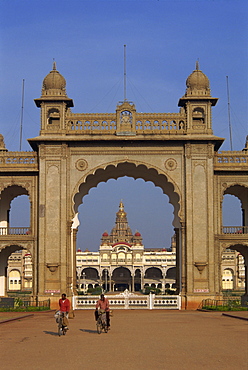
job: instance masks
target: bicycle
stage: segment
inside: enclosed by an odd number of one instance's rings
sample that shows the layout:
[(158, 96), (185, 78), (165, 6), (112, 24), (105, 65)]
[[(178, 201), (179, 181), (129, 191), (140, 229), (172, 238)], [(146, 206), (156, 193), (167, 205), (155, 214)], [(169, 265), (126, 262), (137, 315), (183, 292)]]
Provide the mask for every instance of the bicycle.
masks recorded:
[(96, 323), (97, 329), (97, 333), (100, 334), (104, 331), (106, 334), (108, 331), (106, 316), (106, 312), (102, 310), (99, 310), (98, 315), (97, 321)]
[(58, 324), (58, 334), (59, 336), (64, 335), (65, 335), (68, 329), (67, 326), (63, 325), (63, 321), (65, 316), (66, 318), (66, 314), (64, 312), (60, 312), (56, 320)]

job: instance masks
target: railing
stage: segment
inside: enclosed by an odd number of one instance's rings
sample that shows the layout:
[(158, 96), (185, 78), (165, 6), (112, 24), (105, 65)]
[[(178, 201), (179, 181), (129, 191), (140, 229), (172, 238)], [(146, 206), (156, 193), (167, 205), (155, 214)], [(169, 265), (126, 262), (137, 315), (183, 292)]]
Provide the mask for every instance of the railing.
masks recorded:
[(247, 152), (237, 151), (225, 151), (223, 152), (215, 154), (214, 163), (217, 167), (218, 165), (225, 166), (241, 166), (248, 165), (248, 154)]
[(81, 114), (73, 113), (67, 116), (66, 123), (66, 130), (71, 133), (77, 133), (81, 134), (84, 133), (86, 134), (90, 132), (95, 131), (99, 133), (99, 131), (106, 131), (106, 133), (113, 133), (116, 129), (116, 114), (112, 113), (98, 114), (93, 113), (91, 114)]
[(35, 307), (39, 307), (41, 310), (50, 308), (50, 299), (45, 300), (41, 301), (27, 298), (29, 297), (24, 297), (24, 295), (21, 296), (20, 294), (12, 294), (14, 293), (10, 294), (8, 298), (3, 297), (1, 298), (0, 296), (0, 307), (13, 308), (20, 308)]
[[(180, 309), (181, 303), (180, 296), (176, 295), (171, 296), (165, 295), (157, 295), (153, 294), (147, 295), (136, 295), (131, 293), (130, 292), (128, 296), (123, 293), (113, 295), (106, 295), (109, 301), (110, 307), (114, 309)], [(94, 309), (98, 300), (99, 300), (99, 296), (73, 296), (73, 305), (74, 309)]]
[(23, 299), (23, 301), (21, 297), (20, 298), (21, 302), (22, 301), (24, 307), (33, 307), (48, 308), (49, 310), (50, 306), (50, 299), (45, 300), (43, 301), (31, 300), (27, 300)]
[(235, 235), (242, 234), (248, 234), (248, 226), (223, 226), (222, 229), (222, 234), (237, 234)]
[(161, 113), (160, 114), (156, 113), (152, 114), (142, 113), (137, 113), (136, 116), (135, 128), (137, 131), (137, 133), (149, 134), (152, 130), (155, 133), (164, 133), (162, 134), (171, 133), (178, 133), (183, 134), (183, 131), (186, 131), (187, 127), (186, 126), (186, 117), (179, 113), (175, 113), (171, 114), (169, 113), (165, 114)]
[(227, 297), (220, 300), (207, 299), (202, 301), (200, 308), (211, 309), (220, 309), (225, 307), (231, 310), (234, 307), (240, 306), (241, 304), (241, 297)]
[(36, 167), (38, 162), (37, 158), (37, 154), (33, 152), (2, 152), (0, 156), (0, 166), (9, 166), (7, 167), (21, 166)]
[(31, 233), (31, 229), (28, 227), (0, 227), (0, 236), (7, 235), (30, 235)]
[[(186, 116), (179, 113), (153, 113), (136, 113), (134, 122), (134, 117), (130, 123), (130, 128), (134, 134), (172, 134), (183, 134), (186, 129)], [(70, 114), (66, 120), (66, 129), (68, 133), (75, 134), (116, 134), (117, 130), (117, 118), (115, 113), (109, 114)], [(120, 131), (122, 131), (122, 124), (120, 124)], [(126, 131), (126, 126), (124, 125), (124, 131)]]

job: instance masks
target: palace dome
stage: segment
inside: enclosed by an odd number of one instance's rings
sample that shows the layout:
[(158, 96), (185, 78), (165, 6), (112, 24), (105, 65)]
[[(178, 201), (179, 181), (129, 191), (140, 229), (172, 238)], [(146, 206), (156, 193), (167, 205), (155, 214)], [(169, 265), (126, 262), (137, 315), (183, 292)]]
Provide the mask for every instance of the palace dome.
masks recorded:
[(124, 205), (122, 201), (121, 201), (119, 206), (119, 210), (116, 214), (118, 218), (126, 218), (126, 214), (127, 215), (125, 211), (124, 210)]
[(197, 94), (197, 93), (210, 94), (210, 85), (208, 77), (199, 69), (199, 64), (200, 63), (196, 62), (196, 68), (189, 76), (186, 81), (187, 91), (187, 95), (192, 93)]
[(140, 237), (142, 235), (138, 232), (136, 232), (135, 235), (136, 236)]
[(64, 90), (66, 86), (66, 81), (64, 77), (56, 70), (56, 65), (54, 61), (53, 66), (53, 70), (44, 78), (43, 83), (43, 88), (46, 90), (55, 89)]
[(104, 237), (110, 236), (109, 235), (106, 231), (101, 235)]

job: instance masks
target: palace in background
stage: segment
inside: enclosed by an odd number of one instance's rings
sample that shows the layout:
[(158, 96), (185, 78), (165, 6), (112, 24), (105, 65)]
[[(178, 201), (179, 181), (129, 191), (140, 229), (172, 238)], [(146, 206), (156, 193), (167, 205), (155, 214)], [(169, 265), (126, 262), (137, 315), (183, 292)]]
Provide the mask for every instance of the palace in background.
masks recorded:
[[(171, 240), (171, 244), (170, 248), (161, 248), (145, 249), (142, 240), (141, 234), (137, 231), (133, 234), (128, 224), (126, 212), (124, 210), (124, 205), (122, 201), (119, 206), (119, 210), (116, 214), (115, 226), (109, 235), (106, 230), (102, 235), (101, 244), (98, 252), (82, 251), (77, 248), (76, 257), (77, 283), (77, 292), (85, 294), (91, 290), (101, 287), (103, 291), (123, 291), (127, 289), (131, 292), (143, 291), (147, 288), (157, 290), (157, 292), (174, 294), (177, 293), (176, 278), (176, 247), (175, 234)], [(22, 291), (23, 293), (32, 291), (32, 263), (31, 254), (26, 250), (21, 250), (11, 254), (8, 260), (8, 292), (10, 293)], [(245, 267), (243, 255), (231, 249), (226, 249), (222, 255), (221, 267), (222, 273), (222, 289), (232, 291), (244, 291), (245, 287)]]

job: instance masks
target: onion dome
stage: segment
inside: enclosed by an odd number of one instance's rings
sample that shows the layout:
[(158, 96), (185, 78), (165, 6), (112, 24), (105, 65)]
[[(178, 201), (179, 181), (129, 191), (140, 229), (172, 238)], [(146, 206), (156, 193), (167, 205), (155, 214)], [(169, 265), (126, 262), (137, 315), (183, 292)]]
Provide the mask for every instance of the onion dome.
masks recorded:
[(53, 68), (51, 72), (45, 77), (43, 81), (42, 92), (42, 96), (67, 96), (66, 93), (66, 81), (64, 77), (57, 71), (55, 62), (53, 62)]
[(101, 235), (104, 237), (108, 237), (109, 235), (106, 231)]
[(137, 231), (135, 234), (135, 236), (140, 237), (142, 235)]
[(47, 101), (62, 102), (62, 101), (66, 103), (67, 107), (73, 107), (73, 100), (69, 98), (68, 97), (66, 93), (66, 81), (64, 77), (57, 71), (55, 62), (53, 62), (53, 68), (48, 75), (44, 78), (42, 86), (41, 98), (37, 99), (35, 99), (35, 102), (38, 107), (41, 107), (41, 103)]
[(78, 251), (76, 252), (82, 252), (80, 248), (76, 250)]
[(199, 64), (197, 60), (196, 64), (196, 68), (189, 76), (186, 81), (187, 90), (186, 91), (186, 96), (193, 95), (193, 96), (200, 95), (200, 96), (205, 95), (210, 96), (210, 85), (208, 77), (199, 69)]
[(118, 218), (126, 218), (126, 212), (124, 210), (124, 205), (122, 201), (121, 201), (119, 206), (119, 210), (116, 214)]

